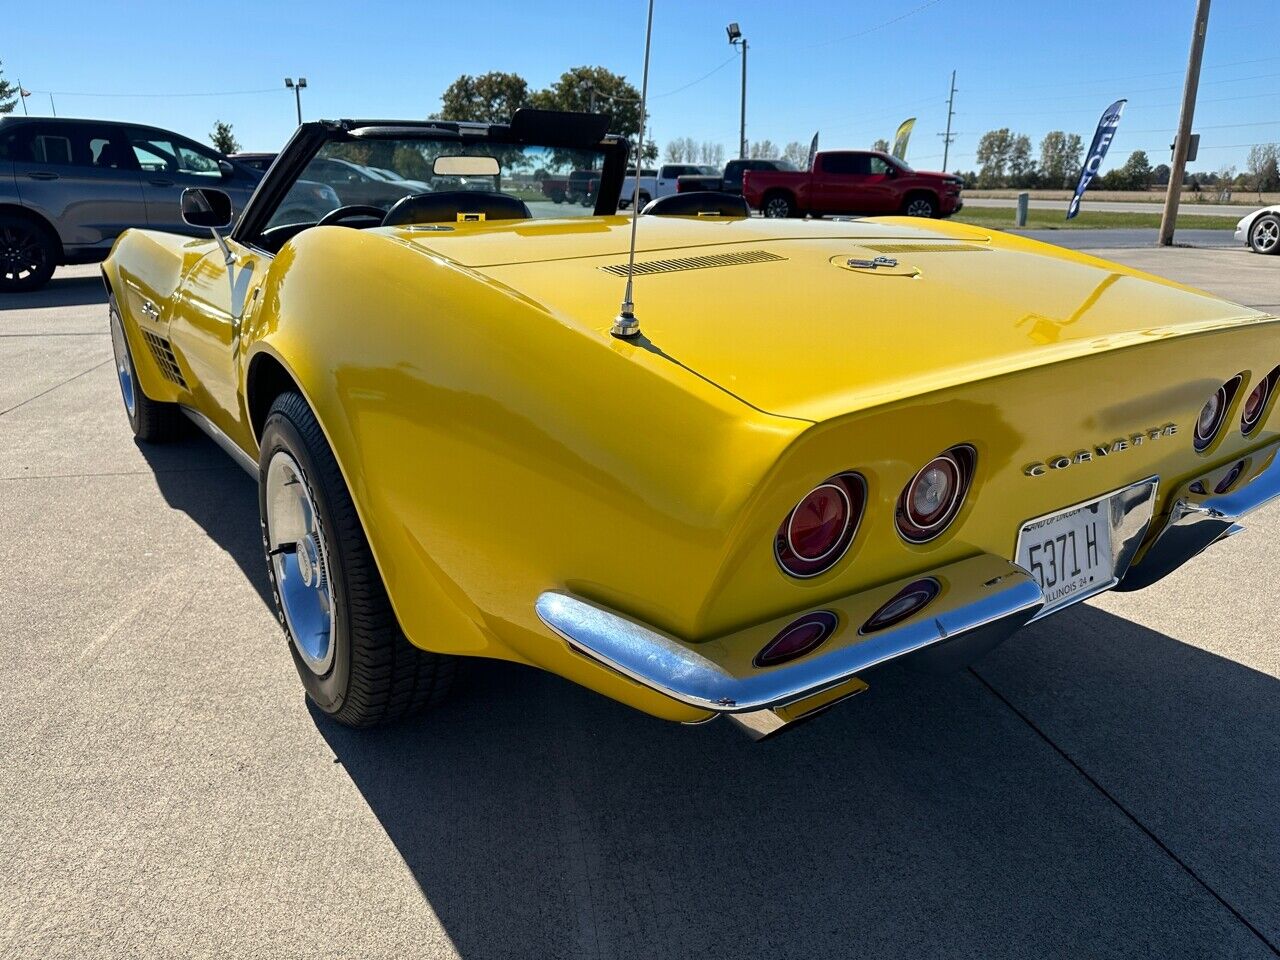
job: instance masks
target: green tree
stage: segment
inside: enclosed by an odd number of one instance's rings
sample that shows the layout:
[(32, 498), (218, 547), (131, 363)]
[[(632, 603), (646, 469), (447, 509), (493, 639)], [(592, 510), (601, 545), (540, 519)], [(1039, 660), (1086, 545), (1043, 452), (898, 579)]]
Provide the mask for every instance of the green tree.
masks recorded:
[(880, 139), (876, 139), (871, 146), (871, 150), (885, 153), (889, 153), (890, 147), (888, 140), (882, 138)]
[(1082, 144), (1080, 136), (1076, 134), (1068, 134), (1062, 131), (1051, 131), (1045, 135), (1040, 144), (1040, 174), (1044, 186), (1051, 188), (1062, 188), (1072, 186), (1080, 171), (1082, 151)]
[(978, 142), (976, 157), (980, 167), (977, 185), (984, 188), (999, 187), (1006, 185), (1011, 157), (1013, 153), (1015, 137), (1008, 128), (985, 132)]
[(1280, 145), (1273, 143), (1252, 145), (1248, 154), (1248, 172), (1254, 189), (1258, 194), (1280, 189)]
[(1152, 182), (1157, 185), (1162, 186), (1167, 186), (1171, 178), (1171, 170), (1168, 164), (1161, 163), (1154, 168)]
[(799, 169), (805, 168), (807, 164), (809, 148), (808, 146), (798, 141), (790, 141), (783, 150), (782, 158), (788, 161)]
[[(590, 110), (594, 99), (596, 111), (610, 115), (610, 130), (626, 137), (634, 143), (638, 138), (640, 122), (639, 91), (625, 77), (600, 66), (587, 66), (583, 65), (566, 70), (555, 83), (545, 89), (534, 92), (529, 98), (531, 106), (546, 109), (585, 112)], [(657, 158), (657, 144), (646, 143), (642, 155), (645, 160)], [(645, 122), (651, 126), (651, 119)]]
[(241, 145), (233, 135), (231, 124), (216, 119), (213, 130), (209, 136), (211, 142), (220, 153), (227, 154), (236, 153), (241, 149)]
[(1149, 189), (1153, 175), (1153, 170), (1147, 155), (1144, 151), (1139, 150), (1131, 153), (1123, 166), (1119, 170), (1118, 182), (1121, 184), (1120, 189), (1135, 191), (1144, 191)]
[(11, 112), (15, 109), (20, 91), (16, 85), (6, 80), (3, 75), (2, 64), (0, 62), (0, 114), (6, 114)]
[(496, 123), (508, 123), (518, 108), (529, 105), (530, 99), (527, 82), (517, 74), (493, 71), (479, 76), (461, 75), (441, 94), (441, 111), (433, 115), (434, 119)]
[(1015, 187), (1031, 187), (1037, 185), (1037, 164), (1032, 158), (1032, 150), (1030, 138), (1026, 135), (1020, 134), (1013, 137), (1009, 157), (1009, 185)]

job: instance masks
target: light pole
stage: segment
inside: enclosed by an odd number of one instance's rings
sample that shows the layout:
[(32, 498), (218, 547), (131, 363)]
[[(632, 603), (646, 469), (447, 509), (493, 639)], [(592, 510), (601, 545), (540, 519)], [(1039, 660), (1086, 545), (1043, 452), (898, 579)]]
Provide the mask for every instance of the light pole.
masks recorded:
[(300, 77), (295, 84), (292, 78), (286, 77), (284, 81), (285, 87), (294, 90), (296, 103), (297, 117), (297, 121), (300, 126), (302, 122), (302, 118), (300, 102), (300, 91), (308, 85), (305, 77)]
[(748, 44), (747, 39), (743, 36), (737, 22), (731, 22), (726, 28), (730, 44), (736, 46), (741, 43), (742, 59), (741, 98), (740, 119), (740, 159), (746, 159), (748, 152), (745, 128), (746, 101), (747, 56)]

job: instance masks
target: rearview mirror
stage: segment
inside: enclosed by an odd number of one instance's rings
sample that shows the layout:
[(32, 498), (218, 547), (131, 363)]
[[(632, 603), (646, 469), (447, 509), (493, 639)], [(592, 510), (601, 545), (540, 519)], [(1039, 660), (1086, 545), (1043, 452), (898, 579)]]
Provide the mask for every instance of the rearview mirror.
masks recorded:
[(230, 225), (232, 218), (232, 203), (228, 194), (220, 190), (209, 188), (186, 188), (181, 195), (181, 214), (184, 222), (194, 227), (221, 229)]
[(433, 164), (432, 173), (436, 176), (469, 176), (473, 177), (488, 176), (499, 176), (500, 168), (496, 158), (489, 156), (441, 156), (436, 158)]

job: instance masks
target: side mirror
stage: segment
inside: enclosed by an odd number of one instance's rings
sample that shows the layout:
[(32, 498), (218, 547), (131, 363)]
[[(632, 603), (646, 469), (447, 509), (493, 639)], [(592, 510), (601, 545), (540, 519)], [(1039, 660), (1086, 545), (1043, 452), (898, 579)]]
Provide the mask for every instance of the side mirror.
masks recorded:
[(223, 159), (218, 160), (218, 166), (224, 179), (230, 179), (234, 177), (236, 168), (229, 160)]
[(185, 188), (181, 196), (181, 214), (184, 222), (193, 227), (210, 228), (216, 230), (228, 227), (232, 220), (232, 203), (228, 194), (219, 189), (203, 188)]
[(887, 165), (885, 173), (888, 178), (895, 178), (898, 174), (898, 169), (890, 165)]

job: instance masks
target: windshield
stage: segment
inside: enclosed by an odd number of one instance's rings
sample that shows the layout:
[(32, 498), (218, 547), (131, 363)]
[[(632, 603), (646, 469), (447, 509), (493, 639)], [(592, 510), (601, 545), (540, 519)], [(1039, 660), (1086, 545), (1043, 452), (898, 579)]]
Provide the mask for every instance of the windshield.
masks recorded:
[[(524, 202), (534, 218), (592, 215), (605, 157), (601, 150), (559, 148), (481, 140), (434, 139), (420, 138), (333, 141), (322, 146), (271, 216), (266, 229), (290, 224), (313, 223), (342, 206), (366, 206), (386, 211), (403, 197), (437, 192), (476, 191), (500, 193)], [(435, 162), (442, 157), (492, 158), (497, 161), (497, 173), (455, 174)], [(483, 169), (484, 163), (472, 162), (471, 169)], [(317, 189), (318, 184), (332, 189)]]

